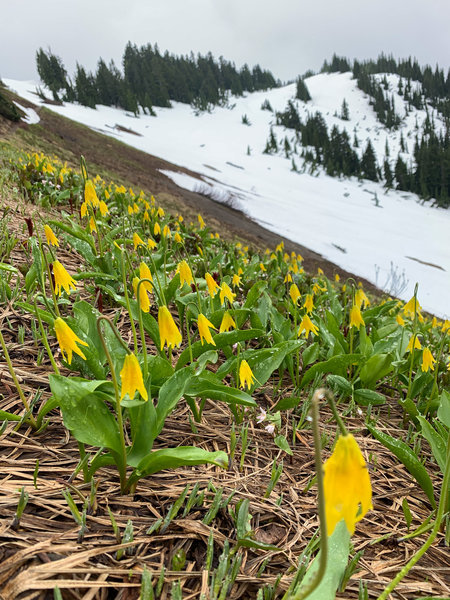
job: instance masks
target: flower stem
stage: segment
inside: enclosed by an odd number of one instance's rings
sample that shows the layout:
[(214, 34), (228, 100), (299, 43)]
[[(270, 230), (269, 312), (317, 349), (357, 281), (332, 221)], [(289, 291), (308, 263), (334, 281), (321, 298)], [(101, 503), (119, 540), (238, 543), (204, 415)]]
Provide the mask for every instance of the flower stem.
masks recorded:
[[(126, 488), (126, 449), (122, 413), (122, 409), (120, 403), (120, 395), (116, 376), (112, 359), (101, 329), (101, 321), (104, 320), (109, 324), (117, 338), (123, 343), (115, 327), (107, 317), (102, 315), (97, 318), (97, 330), (106, 356), (110, 367), (112, 381), (114, 388), (116, 404), (116, 409), (122, 453), (120, 464), (117, 465), (119, 470), (121, 489), (121, 493), (124, 493)], [(128, 347), (127, 350), (129, 352)]]
[(58, 376), (60, 373), (59, 369), (55, 361), (53, 354), (49, 345), (47, 337), (37, 306), (37, 299), (35, 295), (34, 299), (34, 303), (35, 313), (38, 321), (40, 332), (41, 332), (42, 340), (52, 365), (55, 372)]
[(329, 391), (322, 389), (315, 390), (312, 400), (312, 407), (311, 411), (312, 421), (312, 427), (314, 440), (315, 465), (318, 488), (318, 505), (320, 524), (320, 556), (318, 569), (314, 576), (313, 580), (305, 587), (297, 592), (290, 600), (303, 600), (309, 596), (320, 584), (326, 571), (328, 556), (328, 541), (326, 521), (323, 476), (323, 471), (321, 453), (321, 442), (319, 426), (319, 402)]
[(37, 424), (36, 420), (33, 415), (29, 404), (20, 385), (15, 373), (6, 345), (3, 335), (0, 330), (0, 343), (2, 347), (8, 367), (10, 373), (20, 398), (27, 412), (29, 422), (33, 429), (37, 429)]
[(136, 291), (138, 307), (138, 311), (140, 332), (143, 352), (144, 358), (144, 376), (146, 380), (148, 373), (148, 368), (147, 349), (145, 337), (145, 331), (143, 325), (143, 319), (141, 307), (140, 302), (140, 287), (143, 282), (152, 284), (153, 282), (147, 278), (142, 278), (138, 283), (136, 287)]
[(136, 330), (133, 317), (132, 315), (130, 302), (128, 293), (126, 275), (125, 271), (124, 254), (122, 250), (121, 255), (121, 261), (122, 279), (124, 287), (124, 292), (125, 300), (130, 319), (131, 326), (133, 335), (134, 345), (134, 349), (136, 356), (138, 353), (138, 347)]

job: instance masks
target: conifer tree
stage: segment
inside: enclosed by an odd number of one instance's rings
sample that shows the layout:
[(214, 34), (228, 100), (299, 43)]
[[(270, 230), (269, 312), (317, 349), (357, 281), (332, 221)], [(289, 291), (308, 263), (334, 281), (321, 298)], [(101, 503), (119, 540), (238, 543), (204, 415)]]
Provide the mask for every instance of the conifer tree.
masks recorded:
[(299, 77), (297, 80), (296, 85), (296, 98), (302, 101), (307, 102), (312, 99), (311, 98), (311, 97), (307, 87), (303, 78)]
[(363, 177), (370, 180), (374, 181), (378, 181), (377, 167), (376, 158), (371, 141), (368, 139), (367, 145), (362, 157), (361, 162), (361, 172)]

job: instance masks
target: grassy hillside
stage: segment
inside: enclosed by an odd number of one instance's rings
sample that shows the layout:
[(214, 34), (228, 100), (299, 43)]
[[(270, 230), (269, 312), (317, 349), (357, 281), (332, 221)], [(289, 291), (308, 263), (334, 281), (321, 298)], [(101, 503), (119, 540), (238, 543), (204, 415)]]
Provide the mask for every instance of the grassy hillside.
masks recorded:
[[(429, 548), (417, 566), (410, 565), (396, 587), (397, 598), (448, 597), (448, 485), (450, 474), (449, 429), (449, 324), (423, 315), (416, 296), (408, 304), (370, 294), (369, 289), (310, 255), (262, 233), (233, 210), (215, 205), (211, 220), (207, 216), (210, 200), (180, 190), (156, 170), (169, 165), (41, 109), (41, 123), (28, 127), (2, 122), (0, 295), (1, 369), (2, 376), (0, 457), (3, 469), (0, 500), (5, 546), (0, 572), (0, 592), (5, 599), (22, 598), (298, 598), (310, 577), (304, 569), (327, 539), (331, 550), (324, 583), (309, 598), (387, 598), (383, 591), (402, 567), (429, 539)], [(325, 496), (318, 492), (314, 452), (317, 463), (330, 457), (324, 468)]]

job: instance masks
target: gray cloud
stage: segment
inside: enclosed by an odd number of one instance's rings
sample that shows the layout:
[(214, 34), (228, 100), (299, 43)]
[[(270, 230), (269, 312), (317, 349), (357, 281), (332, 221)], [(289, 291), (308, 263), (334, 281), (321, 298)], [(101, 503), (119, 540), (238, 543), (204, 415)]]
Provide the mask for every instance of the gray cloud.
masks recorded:
[(398, 57), (416, 56), (420, 63), (449, 67), (448, 25), (450, 18), (450, 3), (446, 0), (383, 0), (369, 2), (362, 0), (343, 0), (336, 2), (329, 0), (243, 0), (38, 0), (20, 0), (2, 5), (2, 34), (0, 38), (0, 76), (23, 79), (37, 78), (34, 54), (39, 47), (51, 47), (63, 60), (69, 72), (73, 72), (77, 61), (93, 70), (100, 55), (106, 60), (114, 59), (119, 66), (124, 47), (128, 40), (139, 45), (157, 42), (161, 50), (181, 54), (211, 51), (217, 57), (221, 55), (240, 66), (245, 62), (251, 65), (258, 63), (283, 80), (291, 79), (308, 69), (318, 70), (324, 60), (334, 53), (357, 59), (373, 58), (383, 51)]

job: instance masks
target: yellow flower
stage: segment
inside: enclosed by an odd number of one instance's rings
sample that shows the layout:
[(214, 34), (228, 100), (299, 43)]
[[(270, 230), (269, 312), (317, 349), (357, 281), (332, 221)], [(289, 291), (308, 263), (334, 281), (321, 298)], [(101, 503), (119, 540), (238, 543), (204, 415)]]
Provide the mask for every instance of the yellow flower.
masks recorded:
[(396, 317), (396, 321), (400, 326), (404, 326), (405, 325), (405, 321), (404, 320), (400, 314), (399, 312)]
[(301, 295), (297, 285), (295, 283), (291, 284), (289, 293), (291, 298), (291, 299), (295, 306)]
[(319, 276), (324, 275), (324, 271), (319, 267), (317, 273)]
[(139, 213), (139, 206), (135, 203), (133, 203), (133, 211), (135, 214)]
[(85, 184), (84, 196), (86, 204), (91, 206), (96, 207), (99, 205), (99, 200), (96, 192), (95, 187), (92, 181), (88, 179)]
[(145, 245), (145, 243), (141, 238), (138, 233), (135, 232), (133, 235), (133, 239), (134, 249), (136, 250), (138, 246), (143, 245)]
[(442, 325), (441, 329), (442, 329), (443, 332), (445, 332), (450, 329), (450, 320), (446, 319)]
[(324, 477), (324, 486), (325, 508), (328, 537), (332, 534), (337, 523), (344, 519), (348, 530), (352, 535), (355, 530), (355, 523), (362, 519), (368, 511), (372, 509), (372, 493), (370, 479), (366, 464), (360, 449), (353, 435), (339, 436), (332, 455), (325, 463), (323, 467)]
[(120, 400), (122, 401), (124, 397), (128, 394), (131, 400), (133, 399), (137, 389), (146, 402), (148, 399), (148, 394), (144, 385), (142, 373), (137, 357), (133, 354), (126, 354), (123, 366), (120, 375), (122, 384), (121, 389), (121, 395)]
[(429, 369), (434, 370), (434, 365), (432, 364), (436, 362), (436, 361), (428, 347), (427, 347), (423, 349), (422, 361), (421, 370), (426, 373)]
[(266, 271), (266, 269), (263, 263), (261, 262), (259, 266), (260, 266), (260, 270), (264, 272)]
[(74, 280), (61, 263), (56, 259), (53, 264), (53, 271), (55, 282), (55, 291), (56, 295), (61, 295), (61, 286), (70, 295), (70, 288), (76, 289), (76, 285)]
[(298, 332), (298, 337), (304, 332), (306, 338), (308, 337), (310, 332), (314, 335), (317, 335), (318, 331), (318, 327), (311, 321), (308, 315), (304, 315), (304, 316), (300, 324)]
[(207, 284), (209, 295), (213, 298), (216, 294), (219, 289), (220, 289), (218, 285), (212, 276), (208, 273), (205, 274), (205, 279)]
[(149, 249), (153, 249), (157, 247), (157, 243), (153, 240), (154, 239), (148, 238), (148, 240), (147, 244)]
[(63, 358), (65, 359), (65, 354), (67, 354), (67, 361), (70, 365), (72, 361), (72, 353), (74, 352), (84, 359), (87, 360), (84, 354), (76, 344), (81, 344), (88, 347), (88, 344), (79, 338), (71, 328), (59, 317), (54, 320), (54, 327), (57, 340), (60, 347)]
[(161, 208), (163, 207), (158, 207), (157, 211), (157, 215), (159, 218), (163, 218), (165, 215), (165, 213), (163, 209)]
[(370, 305), (370, 302), (363, 289), (362, 288), (358, 288), (355, 294), (355, 304), (360, 308), (366, 307)]
[(143, 221), (145, 221), (149, 222), (150, 220), (150, 219), (149, 215), (148, 210), (145, 210), (143, 217)]
[(83, 219), (86, 215), (88, 211), (88, 207), (86, 202), (83, 202), (80, 208), (80, 214)]
[(314, 307), (313, 300), (313, 295), (311, 294), (307, 294), (303, 305), (303, 309), (304, 307), (309, 315), (312, 311)]
[(171, 237), (171, 233), (170, 229), (168, 225), (165, 225), (163, 231), (163, 237)]
[(108, 190), (106, 188), (104, 192), (105, 194), (105, 198), (108, 200), (110, 198), (110, 194)]
[(96, 233), (97, 231), (96, 223), (93, 217), (91, 216), (89, 223), (89, 228), (91, 233), (95, 231)]
[[(149, 268), (144, 262), (140, 262), (140, 279), (148, 279), (153, 282), (153, 278)], [(152, 292), (153, 287), (151, 283), (147, 282), (144, 282), (141, 287), (145, 288), (148, 292)]]
[(285, 277), (284, 279), (284, 283), (292, 283), (292, 277), (290, 273), (288, 272)]
[(415, 314), (416, 310), (419, 317), (420, 315), (421, 317), (420, 312), (422, 309), (418, 301), (414, 295), (404, 306), (403, 309), (404, 314), (412, 319), (414, 319)]
[(220, 288), (220, 300), (221, 304), (223, 304), (226, 297), (229, 301), (231, 305), (233, 303), (236, 296), (231, 290), (227, 283), (223, 282)]
[(340, 277), (338, 273), (336, 273), (334, 277), (335, 278), (335, 282), (338, 283), (340, 281)]
[(239, 275), (235, 274), (234, 273), (232, 280), (232, 285), (235, 287), (240, 285), (241, 283), (241, 278)]
[(180, 274), (180, 288), (183, 287), (184, 283), (191, 285), (194, 281), (193, 277), (192, 272), (188, 264), (184, 259), (178, 265), (176, 272)]
[(246, 386), (249, 390), (253, 384), (255, 378), (251, 369), (249, 365), (245, 359), (240, 362), (239, 373), (240, 387), (244, 388), (244, 390)]
[(127, 211), (128, 209), (128, 214), (131, 215), (133, 214), (133, 209), (131, 205), (128, 205)]
[(199, 213), (197, 217), (199, 223), (200, 229), (204, 229), (205, 227), (205, 223), (201, 215)]
[(177, 231), (174, 235), (174, 241), (177, 243), (182, 243), (182, 238), (181, 236)]
[[(143, 312), (148, 313), (150, 307), (150, 303), (147, 291), (145, 287), (147, 285), (146, 281), (139, 286), (139, 302), (140, 308)], [(139, 277), (134, 277), (132, 282), (135, 296), (137, 297), (138, 286), (140, 281)]]
[(161, 228), (159, 223), (157, 221), (154, 226), (154, 235), (160, 235), (161, 233)]
[(202, 345), (204, 338), (208, 344), (216, 345), (212, 337), (210, 330), (210, 328), (216, 329), (212, 323), (201, 313), (200, 313), (198, 317), (198, 327)]
[(410, 339), (408, 345), (406, 349), (406, 352), (412, 352), (413, 348), (413, 342), (414, 344), (414, 349), (418, 350), (422, 349), (421, 343), (416, 335), (413, 335)]
[(59, 243), (57, 238), (50, 226), (46, 225), (44, 225), (44, 230), (47, 243), (59, 247)]
[(230, 328), (236, 328), (236, 324), (232, 317), (231, 316), (228, 311), (225, 311), (222, 320), (219, 330), (220, 333), (229, 331)]
[(99, 206), (100, 212), (102, 216), (105, 216), (109, 212), (107, 204), (102, 200), (101, 199)]
[(175, 323), (171, 314), (166, 305), (161, 305), (158, 310), (158, 322), (160, 337), (160, 345), (161, 351), (166, 343), (168, 348), (175, 346), (179, 346), (181, 344), (182, 338), (180, 331)]
[(360, 326), (365, 326), (365, 323), (362, 317), (360, 309), (358, 305), (354, 304), (351, 309), (350, 312), (350, 328), (353, 327), (358, 328), (359, 330)]

